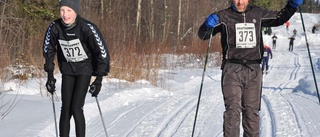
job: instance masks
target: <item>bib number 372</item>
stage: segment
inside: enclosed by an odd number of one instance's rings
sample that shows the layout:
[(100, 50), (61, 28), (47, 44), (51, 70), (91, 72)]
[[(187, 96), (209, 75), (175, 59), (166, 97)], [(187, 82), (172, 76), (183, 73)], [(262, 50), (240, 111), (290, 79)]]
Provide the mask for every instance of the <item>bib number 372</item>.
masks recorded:
[(62, 51), (64, 55), (64, 56), (68, 62), (79, 62), (84, 60), (88, 58), (87, 54), (85, 52), (81, 43), (79, 39), (75, 39), (73, 40), (67, 41), (63, 40), (59, 40), (59, 43), (61, 47)]
[(236, 47), (239, 48), (254, 48), (256, 45), (256, 32), (255, 25), (252, 23), (239, 23), (235, 25), (236, 33)]

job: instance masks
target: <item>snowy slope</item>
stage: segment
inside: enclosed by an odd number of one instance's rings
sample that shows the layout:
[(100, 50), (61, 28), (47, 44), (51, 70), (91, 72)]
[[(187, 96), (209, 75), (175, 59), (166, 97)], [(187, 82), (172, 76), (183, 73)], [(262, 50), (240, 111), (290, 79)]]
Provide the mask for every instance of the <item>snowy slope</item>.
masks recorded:
[[(191, 136), (200, 87), (203, 68), (176, 70), (162, 73), (172, 79), (163, 84), (167, 85), (165, 89), (153, 86), (146, 81), (139, 81), (125, 88), (120, 88), (114, 85), (119, 81), (115, 79), (104, 80), (104, 86), (98, 99), (102, 110), (102, 114), (105, 121), (108, 133), (110, 137), (187, 137)], [(278, 36), (277, 44), (277, 48), (273, 50), (273, 58), (270, 62), (270, 73), (264, 76), (262, 101), (260, 115), (261, 119), (260, 126), (260, 137), (269, 137), (273, 136), (284, 137), (316, 137), (320, 136), (320, 107), (315, 87), (304, 34), (301, 23), (300, 14), (295, 14), (290, 20), (291, 25), (289, 31), (285, 30), (285, 25), (273, 28), (273, 32)], [(0, 95), (0, 112), (1, 116), (0, 127), (0, 137), (51, 137), (55, 136), (55, 130), (52, 101), (50, 97), (46, 96), (41, 96), (38, 89), (45, 90), (39, 86), (44, 84), (37, 80), (31, 80), (24, 83), (15, 84), (11, 82), (2, 85), (1, 89), (5, 91), (11, 91), (4, 94)], [(199, 111), (196, 126), (195, 135), (199, 137), (223, 137), (222, 127), (223, 121), (224, 104), (220, 86), (220, 82), (221, 72), (219, 68), (210, 67), (207, 70), (204, 81)], [(104, 137), (105, 135), (95, 99), (88, 94), (84, 108), (87, 125), (87, 130), (86, 132), (88, 137)], [(320, 81), (319, 77), (320, 59), (320, 32), (311, 35), (311, 27), (320, 20), (320, 15), (314, 14), (303, 14), (313, 63), (318, 81)], [(293, 52), (288, 52), (289, 40), (287, 38), (294, 34), (291, 32), (294, 28), (298, 31), (294, 45)], [(60, 99), (60, 94), (58, 91), (55, 100), (55, 108), (57, 115), (57, 122), (59, 117), (61, 103)], [(267, 44), (271, 46), (271, 36), (264, 35), (264, 39)], [(59, 92), (61, 81), (60, 76), (56, 76), (58, 80), (57, 87)], [(70, 134), (74, 137), (74, 125), (72, 125)], [(13, 108), (8, 115), (4, 115), (9, 107)], [(10, 106), (13, 101), (15, 106)]]

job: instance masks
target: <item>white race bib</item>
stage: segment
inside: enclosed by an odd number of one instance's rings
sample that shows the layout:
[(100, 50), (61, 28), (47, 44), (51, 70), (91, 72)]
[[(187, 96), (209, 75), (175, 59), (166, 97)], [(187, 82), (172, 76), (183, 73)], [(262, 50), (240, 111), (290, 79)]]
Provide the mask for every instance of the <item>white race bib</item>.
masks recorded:
[(66, 57), (67, 62), (78, 62), (82, 61), (86, 59), (88, 59), (88, 57), (84, 50), (82, 45), (79, 39), (75, 39), (73, 40), (67, 41), (63, 40), (59, 40), (60, 46), (64, 55), (65, 59)]
[(263, 55), (263, 57), (267, 57), (268, 56), (268, 52), (266, 50)]
[(257, 43), (256, 36), (255, 25), (252, 23), (239, 23), (235, 25), (236, 33), (236, 48), (252, 48), (256, 47), (256, 41)]

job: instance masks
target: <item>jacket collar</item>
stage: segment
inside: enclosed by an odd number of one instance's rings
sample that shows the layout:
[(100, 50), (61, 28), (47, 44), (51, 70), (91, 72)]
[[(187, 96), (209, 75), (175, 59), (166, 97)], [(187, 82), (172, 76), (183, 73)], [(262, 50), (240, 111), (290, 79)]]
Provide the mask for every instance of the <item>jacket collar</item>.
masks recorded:
[(78, 14), (75, 20), (72, 24), (65, 24), (61, 18), (61, 23), (62, 23), (66, 30), (69, 30), (75, 27), (78, 23), (78, 20), (81, 18)]

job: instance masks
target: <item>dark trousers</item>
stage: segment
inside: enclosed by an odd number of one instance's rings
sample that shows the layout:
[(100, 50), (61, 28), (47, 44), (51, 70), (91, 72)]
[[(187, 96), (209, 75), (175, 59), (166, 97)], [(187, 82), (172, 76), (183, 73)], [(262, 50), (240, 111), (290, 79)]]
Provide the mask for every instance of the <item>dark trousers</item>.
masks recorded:
[(273, 47), (272, 45), (273, 49), (276, 49), (276, 42), (273, 42)]
[(223, 69), (221, 83), (225, 106), (225, 111), (223, 117), (224, 121), (223, 126), (224, 137), (239, 137), (240, 131), (240, 115), (242, 112), (242, 124), (244, 131), (243, 136), (254, 137), (259, 137), (259, 114), (261, 94), (262, 78), (262, 73), (261, 69), (260, 64), (252, 64), (246, 65), (240, 64), (226, 63)]
[(268, 63), (269, 59), (268, 57), (263, 57), (262, 60), (262, 71), (264, 71), (264, 68), (267, 72), (269, 68), (269, 67)]
[(61, 93), (62, 103), (60, 119), (59, 127), (60, 133), (60, 137), (69, 137), (70, 127), (70, 121), (71, 117), (73, 117), (75, 124), (76, 132), (76, 136), (79, 137), (85, 137), (85, 120), (83, 112), (83, 108), (85, 101), (85, 99), (90, 82), (91, 76), (78, 76), (62, 75), (62, 86)]
[(290, 43), (289, 46), (289, 51), (292, 52), (293, 50), (293, 43)]

